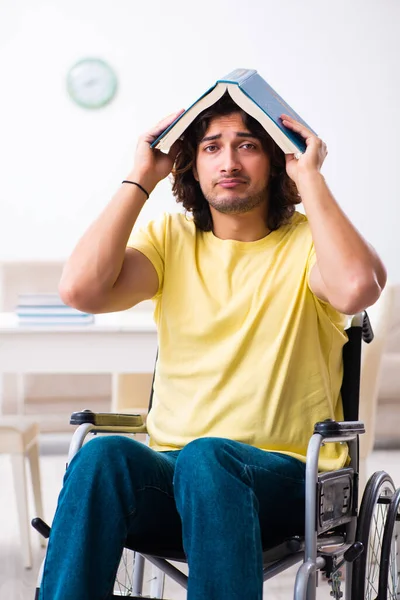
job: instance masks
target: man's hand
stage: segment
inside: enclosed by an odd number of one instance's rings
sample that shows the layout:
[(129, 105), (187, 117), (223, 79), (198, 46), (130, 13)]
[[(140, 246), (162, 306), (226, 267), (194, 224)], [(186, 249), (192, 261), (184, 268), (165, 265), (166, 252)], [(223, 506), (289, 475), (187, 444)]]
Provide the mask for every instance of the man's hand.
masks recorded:
[(170, 115), (162, 120), (153, 128), (140, 137), (137, 145), (133, 169), (127, 178), (141, 184), (150, 193), (161, 180), (168, 176), (171, 171), (179, 149), (179, 141), (175, 142), (167, 154), (150, 147), (151, 143), (185, 111), (183, 109)]
[(296, 159), (294, 154), (286, 154), (286, 171), (290, 178), (295, 182), (297, 187), (301, 176), (315, 173), (319, 173), (323, 163), (328, 153), (326, 145), (323, 141), (303, 125), (286, 114), (282, 114), (281, 119), (284, 126), (301, 135), (305, 140), (307, 147), (306, 152)]

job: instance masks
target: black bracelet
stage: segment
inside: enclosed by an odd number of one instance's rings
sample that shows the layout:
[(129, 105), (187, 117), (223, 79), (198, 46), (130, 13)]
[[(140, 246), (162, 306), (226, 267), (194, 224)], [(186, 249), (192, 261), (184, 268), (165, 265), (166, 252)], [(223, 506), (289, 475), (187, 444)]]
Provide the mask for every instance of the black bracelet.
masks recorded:
[(132, 181), (127, 180), (123, 180), (122, 183), (127, 183), (135, 185), (141, 189), (147, 197), (148, 200), (149, 198), (149, 194), (139, 183)]

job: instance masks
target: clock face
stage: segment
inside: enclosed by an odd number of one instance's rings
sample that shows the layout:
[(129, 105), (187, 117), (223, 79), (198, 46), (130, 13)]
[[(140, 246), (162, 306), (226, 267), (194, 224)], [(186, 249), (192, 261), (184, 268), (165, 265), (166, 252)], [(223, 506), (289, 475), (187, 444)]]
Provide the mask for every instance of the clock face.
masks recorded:
[(68, 74), (67, 79), (67, 89), (70, 96), (76, 103), (85, 108), (99, 108), (109, 103), (115, 95), (117, 87), (117, 79), (115, 74), (111, 67), (101, 59), (92, 58), (88, 58), (80, 61), (73, 65)]

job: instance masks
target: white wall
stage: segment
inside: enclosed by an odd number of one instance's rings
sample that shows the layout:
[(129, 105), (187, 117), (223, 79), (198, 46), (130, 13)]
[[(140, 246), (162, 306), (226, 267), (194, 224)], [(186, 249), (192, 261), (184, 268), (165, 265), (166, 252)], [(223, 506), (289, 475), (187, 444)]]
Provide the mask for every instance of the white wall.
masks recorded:
[[(396, 0), (336, 0), (330, 3), (319, 0), (203, 0), (199, 2), (152, 0), (144, 3), (133, 0), (57, 0), (2, 0), (0, 7), (0, 63), (1, 83), (0, 106), (0, 260), (65, 259), (79, 236), (101, 210), (130, 168), (138, 135), (168, 113), (188, 105), (220, 76), (237, 67), (256, 68), (327, 143), (329, 152), (323, 171), (331, 188), (345, 211), (385, 259), (392, 280), (400, 280), (399, 243), (397, 233), (400, 197), (398, 193), (400, 77), (400, 3)], [(96, 112), (75, 107), (66, 94), (66, 72), (75, 61), (86, 56), (101, 56), (116, 69), (119, 79), (118, 97), (107, 107)], [(176, 207), (167, 180), (158, 186), (140, 218), (144, 220)]]

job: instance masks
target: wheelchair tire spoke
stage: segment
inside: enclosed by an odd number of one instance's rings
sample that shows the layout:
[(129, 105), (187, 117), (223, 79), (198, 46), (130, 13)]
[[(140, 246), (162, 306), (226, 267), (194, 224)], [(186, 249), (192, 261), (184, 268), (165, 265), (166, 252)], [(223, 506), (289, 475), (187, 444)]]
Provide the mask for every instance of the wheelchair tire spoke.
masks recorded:
[[(375, 600), (379, 594), (382, 549), (384, 540), (384, 531), (391, 499), (395, 490), (393, 482), (388, 474), (382, 471), (374, 474), (367, 483), (362, 501), (357, 527), (357, 539), (364, 544), (365, 552), (354, 564), (353, 577), (352, 597), (362, 600)], [(391, 569), (389, 589), (393, 584), (395, 576)], [(392, 600), (392, 596), (388, 596), (388, 600)], [(394, 596), (395, 600), (400, 600)]]
[(396, 522), (394, 535), (392, 540), (390, 556), (389, 567), (388, 589), (389, 597), (388, 595), (389, 600), (398, 600), (400, 596), (399, 583), (399, 560), (398, 537), (398, 525)]
[[(372, 518), (369, 542), (369, 548), (368, 573), (366, 578), (367, 584), (366, 596), (367, 600), (374, 600), (378, 593), (378, 586), (381, 558), (383, 534), (387, 513), (388, 505), (378, 499), (375, 511)], [(385, 498), (386, 494), (382, 496)]]
[(132, 595), (133, 583), (133, 575), (135, 564), (135, 554), (131, 550), (125, 549), (123, 551), (114, 586), (114, 594), (122, 596), (128, 597)]
[(369, 565), (369, 570), (367, 579), (371, 587), (371, 595), (372, 591), (376, 592), (375, 582), (379, 576), (380, 560), (382, 545), (383, 531), (387, 510), (387, 505), (378, 503), (376, 512), (373, 516), (371, 527), (373, 526), (373, 530), (372, 537), (370, 533), (370, 542), (369, 546), (371, 558)]
[(378, 598), (388, 600), (399, 600), (400, 596), (399, 583), (399, 570), (400, 572), (398, 543), (399, 525), (398, 519), (400, 504), (400, 489), (397, 489), (391, 497), (387, 512), (382, 539), (381, 562), (379, 575)]

